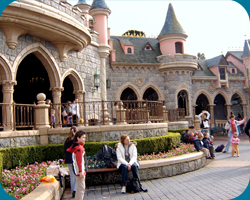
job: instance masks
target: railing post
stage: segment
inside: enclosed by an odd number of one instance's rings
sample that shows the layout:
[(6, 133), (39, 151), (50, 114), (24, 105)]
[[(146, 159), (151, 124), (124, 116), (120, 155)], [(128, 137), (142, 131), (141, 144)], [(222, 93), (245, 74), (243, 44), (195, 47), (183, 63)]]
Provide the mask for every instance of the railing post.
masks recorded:
[(117, 124), (120, 125), (122, 125), (127, 124), (126, 119), (126, 114), (125, 116), (126, 109), (123, 108), (123, 102), (119, 101), (121, 102), (118, 102), (118, 109), (116, 109)]
[(165, 122), (163, 123), (168, 122), (168, 111), (166, 110), (166, 106), (162, 106), (163, 112), (163, 122)]
[(194, 122), (195, 129), (196, 131), (200, 131), (200, 121), (198, 115), (195, 115)]
[(50, 105), (45, 104), (46, 95), (42, 93), (39, 93), (37, 96), (38, 103), (35, 107), (36, 128), (39, 130), (40, 138), (40, 144), (44, 145), (48, 144), (48, 129), (50, 128), (49, 121), (49, 109)]

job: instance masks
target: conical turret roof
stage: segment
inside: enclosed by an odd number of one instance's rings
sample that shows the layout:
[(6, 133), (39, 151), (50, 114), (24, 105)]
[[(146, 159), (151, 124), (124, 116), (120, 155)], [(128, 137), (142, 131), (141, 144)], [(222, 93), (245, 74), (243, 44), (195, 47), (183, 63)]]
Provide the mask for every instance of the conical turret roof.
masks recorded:
[(86, 0), (79, 0), (77, 4), (75, 5), (78, 5), (87, 4)]
[(245, 40), (244, 48), (243, 52), (242, 57), (245, 56), (249, 56), (250, 54), (249, 41), (247, 40)]
[(105, 0), (94, 0), (91, 6), (90, 10), (97, 9), (105, 9), (110, 11), (110, 10), (106, 3), (105, 4)]
[(184, 30), (178, 21), (175, 14), (172, 4), (170, 2), (168, 9), (167, 15), (166, 18), (165, 23), (159, 35), (160, 36), (170, 34), (183, 34), (187, 35), (186, 34)]

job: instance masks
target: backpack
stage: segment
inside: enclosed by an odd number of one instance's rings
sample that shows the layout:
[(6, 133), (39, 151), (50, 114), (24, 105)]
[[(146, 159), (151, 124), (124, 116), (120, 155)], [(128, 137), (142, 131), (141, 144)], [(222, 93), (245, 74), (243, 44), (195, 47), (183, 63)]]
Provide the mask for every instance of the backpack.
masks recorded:
[(135, 193), (139, 192), (141, 191), (141, 187), (139, 182), (137, 178), (134, 178), (132, 179), (128, 182), (126, 187), (126, 191), (132, 194)]
[(225, 147), (224, 144), (219, 145), (217, 148), (216, 146), (215, 152), (222, 152), (222, 151), (224, 148)]
[(181, 138), (181, 142), (186, 143), (187, 143), (189, 138), (188, 133), (187, 135), (188, 130), (186, 130), (182, 132)]

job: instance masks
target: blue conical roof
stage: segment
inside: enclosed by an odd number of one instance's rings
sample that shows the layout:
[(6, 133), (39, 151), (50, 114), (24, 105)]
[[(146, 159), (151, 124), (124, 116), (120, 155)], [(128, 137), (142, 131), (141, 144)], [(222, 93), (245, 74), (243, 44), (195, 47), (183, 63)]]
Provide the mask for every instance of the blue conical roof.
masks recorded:
[(106, 3), (105, 4), (105, 0), (94, 0), (91, 6), (90, 10), (97, 9), (105, 9), (110, 11), (110, 10)]
[(86, 0), (79, 0), (77, 4), (75, 5), (78, 5), (87, 4)]
[(166, 18), (165, 23), (159, 35), (159, 36), (169, 34), (186, 34), (182, 27), (178, 21), (175, 14), (172, 4), (170, 2), (168, 9), (167, 15)]
[(250, 55), (249, 42), (248, 40), (245, 40), (244, 48), (243, 52), (242, 57), (245, 56), (249, 56)]

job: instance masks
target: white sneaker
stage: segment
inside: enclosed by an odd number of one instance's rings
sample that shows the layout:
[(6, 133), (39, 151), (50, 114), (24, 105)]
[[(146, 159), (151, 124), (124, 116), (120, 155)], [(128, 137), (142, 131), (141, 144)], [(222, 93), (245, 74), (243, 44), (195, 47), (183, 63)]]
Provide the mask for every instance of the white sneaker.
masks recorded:
[(126, 193), (126, 186), (122, 186), (121, 193), (124, 194)]
[(237, 157), (240, 157), (240, 155), (237, 155)]

